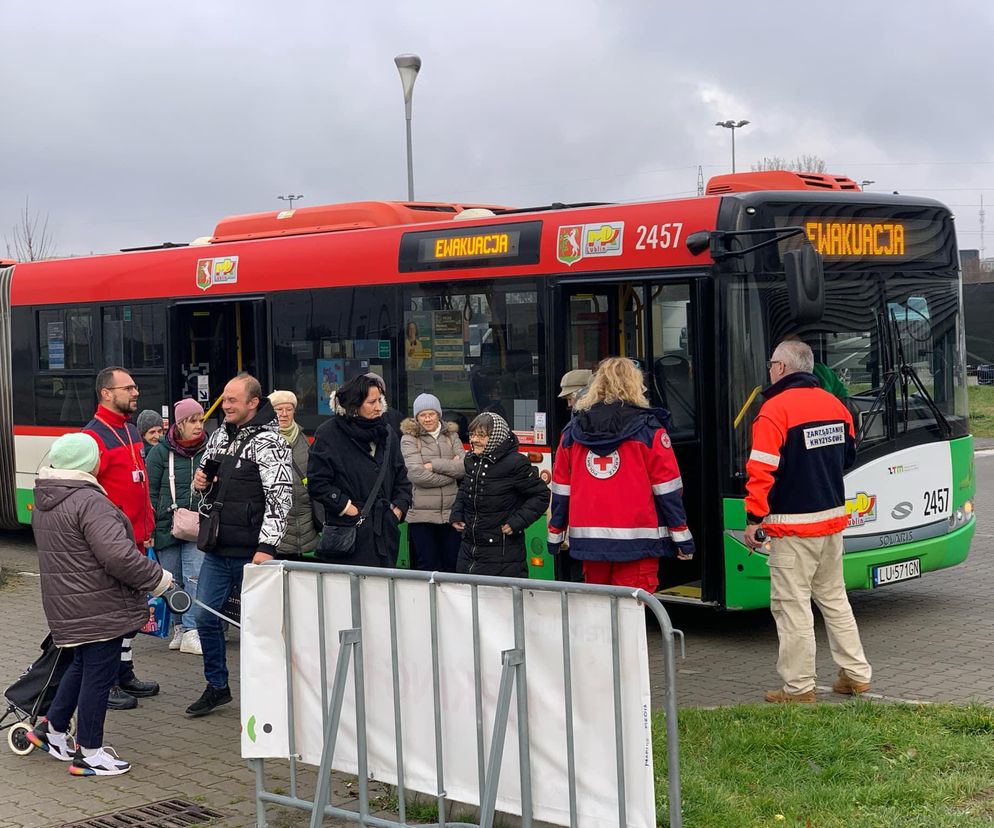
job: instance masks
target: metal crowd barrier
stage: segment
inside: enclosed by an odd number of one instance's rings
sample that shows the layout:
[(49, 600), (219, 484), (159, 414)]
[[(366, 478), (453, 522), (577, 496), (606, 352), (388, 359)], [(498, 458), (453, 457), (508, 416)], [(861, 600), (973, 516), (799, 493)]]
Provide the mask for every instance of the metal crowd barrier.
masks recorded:
[[(288, 644), (286, 651), (290, 787), (287, 795), (267, 790), (263, 758), (247, 760), (255, 773), (257, 828), (267, 828), (266, 803), (309, 811), (311, 828), (320, 828), (325, 817), (381, 828), (405, 827), (409, 792), (404, 783), (404, 754), (397, 637), (397, 583), (404, 581), (423, 581), (429, 592), (430, 610), (431, 666), (434, 706), (436, 800), (439, 828), (469, 826), (476, 823), (446, 822), (447, 797), (441, 744), (442, 716), (440, 670), (464, 666), (440, 664), (438, 641), (437, 592), (441, 584), (462, 584), (471, 587), (472, 603), (477, 766), (479, 801), (479, 826), (492, 828), (512, 701), (516, 704), (522, 828), (533, 826), (532, 801), (534, 781), (531, 777), (525, 637), (524, 592), (559, 593), (564, 686), (566, 770), (569, 795), (569, 825), (578, 826), (574, 709), (574, 666), (571, 662), (570, 596), (598, 595), (610, 598), (614, 734), (615, 780), (603, 780), (618, 791), (617, 825), (626, 827), (626, 769), (622, 729), (619, 609), (622, 602), (639, 601), (652, 612), (661, 630), (664, 673), (662, 706), (666, 728), (669, 826), (682, 827), (674, 639), (683, 633), (674, 629), (663, 605), (650, 593), (629, 588), (559, 582), (523, 580), (283, 561), (264, 564), (284, 566), (284, 585), (295, 571), (317, 572), (321, 689), (324, 741), (313, 801), (301, 797), (298, 782), (299, 755), (294, 748), (295, 715), (290, 642), (294, 636), (288, 589), (283, 590), (283, 635)], [(368, 578), (388, 581), (394, 727), (396, 744), (397, 820), (371, 815), (365, 720), (367, 715), (363, 664), (362, 585)], [(502, 651), (500, 679), (491, 743), (485, 744), (481, 685), (479, 587), (502, 588), (512, 594), (514, 648)], [(353, 673), (356, 718), (358, 810), (331, 804), (329, 788), (350, 665)], [(331, 573), (350, 576), (352, 628), (337, 630), (341, 648), (331, 677), (325, 655), (325, 606), (322, 577)]]

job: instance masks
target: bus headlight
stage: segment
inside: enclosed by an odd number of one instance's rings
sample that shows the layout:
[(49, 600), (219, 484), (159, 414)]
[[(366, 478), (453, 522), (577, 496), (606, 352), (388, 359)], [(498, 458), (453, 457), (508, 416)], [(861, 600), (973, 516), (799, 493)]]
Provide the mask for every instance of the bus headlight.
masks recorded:
[(963, 507), (963, 511), (965, 512), (967, 516), (971, 515), (973, 512), (973, 502), (969, 500), (964, 503)]

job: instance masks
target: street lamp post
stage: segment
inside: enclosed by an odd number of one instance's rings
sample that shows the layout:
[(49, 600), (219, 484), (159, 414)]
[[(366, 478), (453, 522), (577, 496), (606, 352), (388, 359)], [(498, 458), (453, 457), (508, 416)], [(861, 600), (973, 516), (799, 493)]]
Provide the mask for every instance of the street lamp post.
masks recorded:
[(412, 139), (412, 131), (411, 127), (413, 87), (422, 64), (420, 56), (412, 54), (397, 55), (394, 60), (401, 78), (405, 103), (408, 188), (408, 201), (414, 201), (414, 194)]
[(735, 158), (735, 130), (744, 127), (751, 122), (747, 120), (741, 120), (737, 121), (731, 119), (723, 121), (715, 122), (717, 126), (729, 129), (731, 130), (732, 169), (733, 175), (736, 171)]
[(289, 201), (289, 209), (293, 210), (293, 202), (303, 198), (303, 194), (289, 194), (285, 196), (281, 195), (277, 197), (280, 200)]
[(860, 185), (862, 190), (865, 190), (867, 186), (875, 183), (875, 181), (873, 180), (862, 180)]

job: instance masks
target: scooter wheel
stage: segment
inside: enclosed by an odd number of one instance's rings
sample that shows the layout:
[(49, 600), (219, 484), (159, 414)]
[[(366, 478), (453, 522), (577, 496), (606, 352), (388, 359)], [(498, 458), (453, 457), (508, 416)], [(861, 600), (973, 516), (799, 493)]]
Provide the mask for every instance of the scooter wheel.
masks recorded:
[(18, 723), (9, 728), (7, 740), (10, 748), (13, 753), (17, 755), (25, 756), (31, 753), (36, 747), (27, 739), (27, 733), (32, 729), (30, 725), (25, 723)]

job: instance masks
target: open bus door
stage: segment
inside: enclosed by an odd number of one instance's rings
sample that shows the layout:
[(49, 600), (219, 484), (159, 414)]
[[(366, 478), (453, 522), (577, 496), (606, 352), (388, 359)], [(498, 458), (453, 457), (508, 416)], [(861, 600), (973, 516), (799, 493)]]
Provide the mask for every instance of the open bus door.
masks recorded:
[[(696, 603), (704, 600), (705, 519), (704, 464), (701, 419), (698, 406), (701, 340), (697, 330), (699, 280), (688, 279), (644, 280), (571, 283), (564, 280), (558, 287), (557, 307), (567, 335), (557, 342), (556, 358), (558, 377), (570, 369), (595, 369), (602, 358), (619, 355), (633, 358), (642, 370), (650, 404), (665, 408), (671, 413), (670, 434), (684, 484), (683, 499), (689, 526), (695, 537), (698, 553), (689, 563), (666, 558), (660, 569), (660, 592), (666, 599)], [(556, 565), (558, 578), (577, 580), (582, 577), (581, 565), (564, 554)], [(564, 401), (558, 401), (555, 420), (560, 432), (570, 415)], [(558, 443), (558, 431), (551, 442)]]
[[(174, 401), (187, 396), (194, 398), (208, 411), (218, 401), (227, 382), (238, 373), (245, 371), (258, 378), (265, 392), (269, 389), (269, 367), (266, 347), (265, 302), (261, 297), (220, 301), (204, 301), (176, 302), (170, 309), (171, 356), (173, 361), (170, 367), (170, 399)], [(218, 424), (224, 418), (218, 405), (209, 418), (209, 423)]]

